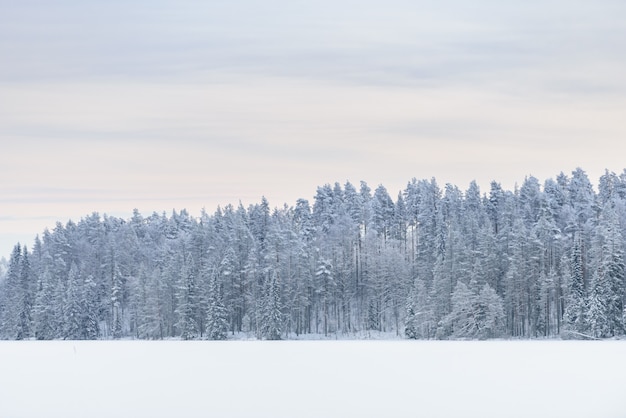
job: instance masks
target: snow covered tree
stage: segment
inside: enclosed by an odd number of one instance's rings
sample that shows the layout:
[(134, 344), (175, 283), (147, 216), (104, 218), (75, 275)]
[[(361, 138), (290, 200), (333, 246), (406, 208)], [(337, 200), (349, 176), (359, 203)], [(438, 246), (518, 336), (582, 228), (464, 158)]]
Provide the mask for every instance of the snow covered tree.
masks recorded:
[[(325, 336), (329, 331), (329, 321), (330, 309), (332, 301), (332, 295), (335, 285), (335, 280), (332, 271), (332, 265), (326, 260), (320, 258), (315, 275), (315, 293), (318, 295), (319, 305), (316, 310), (316, 315), (315, 324), (316, 332), (318, 332), (319, 323), (322, 322), (322, 328)], [(319, 318), (319, 314), (320, 308), (322, 316), (321, 321)]]
[(476, 336), (479, 339), (496, 338), (504, 335), (505, 327), (505, 316), (502, 299), (491, 286), (485, 283), (478, 294), (476, 310), (476, 327), (477, 331)]
[(17, 339), (20, 332), (20, 318), (23, 308), (23, 292), (21, 288), (20, 272), (22, 261), (22, 246), (18, 243), (14, 247), (9, 260), (9, 264), (5, 279), (0, 285), (0, 336), (4, 339)]
[(574, 237), (574, 243), (571, 251), (570, 264), (570, 277), (568, 283), (568, 293), (566, 306), (564, 314), (564, 318), (566, 329), (578, 333), (585, 333), (587, 326), (585, 316), (587, 309), (587, 295), (583, 273), (582, 245), (583, 247), (581, 233), (577, 232)]
[(41, 288), (36, 296), (34, 308), (35, 337), (40, 340), (50, 340), (55, 338), (57, 334), (56, 326), (58, 322), (56, 317), (55, 300), (55, 284), (49, 270), (45, 269), (41, 278)]
[(443, 321), (444, 327), (451, 328), (451, 338), (470, 339), (484, 339), (498, 337), (503, 335), (504, 327), (504, 311), (501, 299), (489, 285), (485, 284), (477, 293), (463, 282), (458, 282), (452, 296), (453, 311), (445, 317)]
[(609, 337), (624, 334), (624, 315), (623, 302), (625, 285), (624, 280), (625, 276), (623, 242), (617, 217), (611, 202), (607, 201), (606, 205), (602, 212), (600, 221), (594, 241), (595, 258), (594, 263), (594, 270), (589, 293), (588, 320), (591, 331), (596, 337)]
[(68, 285), (66, 290), (65, 305), (63, 310), (64, 316), (64, 324), (63, 335), (64, 339), (75, 340), (84, 339), (84, 334), (83, 329), (84, 323), (83, 316), (84, 304), (82, 282), (77, 266), (73, 263), (70, 268), (69, 275), (67, 281)]
[(283, 332), (283, 320), (280, 283), (276, 275), (277, 274), (272, 274), (267, 282), (265, 286), (264, 297), (262, 308), (260, 328), (260, 334), (261, 338), (269, 340), (280, 340)]
[(432, 321), (432, 315), (429, 304), (428, 293), (423, 280), (416, 278), (409, 292), (406, 303), (405, 326), (405, 336), (410, 339), (427, 339), (432, 337), (431, 332), (435, 327)]
[(98, 303), (97, 284), (92, 275), (88, 275), (84, 280), (82, 284), (82, 301), (81, 324), (81, 338), (89, 340), (97, 339), (99, 334), (98, 313)]
[(218, 285), (216, 276), (215, 274), (211, 274), (209, 281), (207, 304), (206, 310), (207, 314), (206, 330), (207, 338), (211, 340), (222, 340), (226, 339), (228, 330), (227, 313), (226, 308), (224, 307), (222, 295)]
[(113, 336), (116, 340), (122, 337), (123, 325), (123, 315), (122, 302), (123, 294), (121, 273), (116, 263), (113, 267), (111, 290), (111, 306), (112, 328)]
[(390, 235), (394, 218), (394, 203), (387, 191), (387, 190), (383, 185), (379, 185), (375, 190), (372, 201), (372, 221), (371, 226), (380, 238), (381, 237), (385, 243)]
[(33, 274), (30, 262), (30, 256), (26, 247), (24, 247), (20, 265), (18, 295), (18, 321), (17, 340), (28, 339), (33, 336), (33, 325), (32, 312), (34, 301), (34, 284), (36, 284), (36, 279)]
[(185, 259), (180, 275), (178, 289), (178, 303), (176, 311), (178, 318), (177, 327), (182, 339), (187, 340), (195, 338), (199, 333), (197, 321), (197, 291), (196, 278), (193, 269), (193, 262), (192, 258), (189, 254)]
[(411, 180), (394, 203), (382, 184), (374, 192), (362, 181), (359, 191), (350, 182), (327, 184), (318, 188), (313, 207), (304, 199), (272, 210), (266, 200), (247, 206), (218, 208), (212, 216), (204, 210), (197, 220), (184, 210), (143, 217), (136, 209), (129, 220), (97, 214), (44, 231), (31, 253), (19, 244), (0, 269), (0, 337), (6, 339), (101, 338), (200, 338), (224, 338), (224, 317), (229, 332), (254, 332), (260, 338), (284, 337), (294, 333), (350, 333), (368, 330), (392, 331), (410, 338), (487, 338), (508, 336), (532, 338), (557, 335), (605, 338), (624, 335), (624, 240), (626, 236), (626, 171), (618, 176), (607, 171), (602, 177), (596, 194), (583, 169), (575, 169), (570, 178), (563, 174), (545, 181), (543, 191), (534, 177), (527, 177), (521, 187), (508, 192), (495, 182), (486, 196), (473, 181), (465, 192), (448, 183), (443, 193), (434, 180)]

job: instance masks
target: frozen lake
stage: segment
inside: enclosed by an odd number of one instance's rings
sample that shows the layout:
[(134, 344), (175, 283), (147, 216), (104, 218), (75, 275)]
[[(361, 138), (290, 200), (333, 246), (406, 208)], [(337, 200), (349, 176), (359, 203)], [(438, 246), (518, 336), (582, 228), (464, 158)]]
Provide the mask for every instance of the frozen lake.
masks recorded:
[(499, 341), (477, 342), (387, 341), (296, 341), (262, 342), (258, 341), (196, 342), (169, 341), (9, 342), (0, 342), (0, 417), (14, 418), (65, 417), (87, 418), (102, 417), (397, 417), (568, 417), (626, 418), (626, 341)]

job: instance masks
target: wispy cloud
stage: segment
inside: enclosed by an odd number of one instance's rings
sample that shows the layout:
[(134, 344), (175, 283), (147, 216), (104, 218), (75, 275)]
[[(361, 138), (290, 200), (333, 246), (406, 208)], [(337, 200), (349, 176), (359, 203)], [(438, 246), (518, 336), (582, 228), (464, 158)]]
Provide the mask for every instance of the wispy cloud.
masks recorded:
[(34, 229), (37, 216), (77, 218), (93, 211), (123, 213), (136, 206), (145, 211), (204, 206), (257, 200), (264, 194), (277, 205), (312, 195), (317, 184), (347, 180), (386, 184), (394, 193), (409, 179), (435, 176), (443, 183), (465, 184), (476, 178), (482, 186), (495, 179), (510, 187), (530, 172), (541, 179), (582, 165), (594, 179), (606, 168), (621, 172), (624, 150), (623, 110), (626, 106), (626, 3), (617, 0), (583, 1), (554, 0), (517, 2), (446, 0), (441, 2), (352, 0), (288, 1), (109, 1), (105, 2), (24, 0), (3, 5), (0, 17), (0, 196), (4, 229), (20, 217)]

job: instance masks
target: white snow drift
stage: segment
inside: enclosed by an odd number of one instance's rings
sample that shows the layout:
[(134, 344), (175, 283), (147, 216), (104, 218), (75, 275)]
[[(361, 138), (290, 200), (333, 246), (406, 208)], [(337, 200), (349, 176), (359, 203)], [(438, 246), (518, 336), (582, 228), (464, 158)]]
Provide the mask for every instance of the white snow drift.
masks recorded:
[(418, 341), (228, 341), (224, 342), (142, 341), (56, 341), (48, 342), (28, 341), (24, 342), (0, 342), (0, 416), (13, 418), (184, 417), (481, 417), (584, 417), (617, 418), (626, 416), (626, 407), (623, 399), (626, 370), (626, 341), (587, 342), (557, 341), (422, 342)]

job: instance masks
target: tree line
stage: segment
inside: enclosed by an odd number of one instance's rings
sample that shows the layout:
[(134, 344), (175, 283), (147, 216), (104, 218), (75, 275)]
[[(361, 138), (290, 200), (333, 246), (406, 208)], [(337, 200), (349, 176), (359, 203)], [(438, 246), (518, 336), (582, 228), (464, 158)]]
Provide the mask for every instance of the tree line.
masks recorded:
[(626, 236), (626, 173), (604, 172), (595, 191), (585, 172), (580, 167), (569, 175), (561, 174), (542, 183), (532, 175), (510, 192), (494, 181), (484, 194), (473, 181), (465, 192), (448, 183), (441, 189), (435, 180), (411, 180), (394, 200), (382, 184), (373, 190), (364, 182), (318, 186), (312, 205), (306, 198), (273, 210), (266, 199), (247, 207), (230, 205), (194, 218), (185, 210), (142, 216), (136, 209), (129, 220), (94, 213), (43, 232), (31, 249), (16, 244), (0, 283), (0, 339), (90, 339), (137, 338), (225, 339), (240, 332), (264, 339), (289, 338), (303, 334), (343, 335), (376, 331), (417, 339), (464, 339), (574, 337), (604, 338), (625, 335), (624, 241)]

